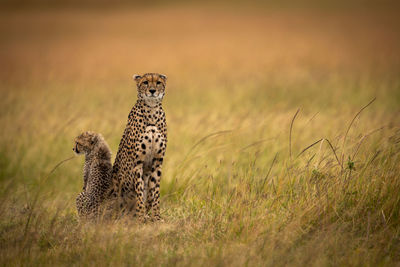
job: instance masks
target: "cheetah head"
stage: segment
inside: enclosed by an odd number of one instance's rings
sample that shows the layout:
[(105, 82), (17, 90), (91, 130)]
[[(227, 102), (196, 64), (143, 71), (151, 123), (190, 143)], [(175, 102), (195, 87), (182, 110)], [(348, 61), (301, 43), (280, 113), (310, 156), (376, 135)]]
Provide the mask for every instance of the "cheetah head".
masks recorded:
[(93, 149), (97, 142), (99, 137), (99, 134), (90, 131), (86, 131), (81, 134), (75, 138), (75, 144), (73, 148), (73, 151), (77, 154), (86, 154), (93, 150)]
[(137, 82), (138, 98), (143, 99), (148, 105), (153, 106), (161, 102), (164, 96), (167, 77), (164, 75), (156, 73), (147, 73), (141, 76), (139, 75), (133, 75), (133, 79)]

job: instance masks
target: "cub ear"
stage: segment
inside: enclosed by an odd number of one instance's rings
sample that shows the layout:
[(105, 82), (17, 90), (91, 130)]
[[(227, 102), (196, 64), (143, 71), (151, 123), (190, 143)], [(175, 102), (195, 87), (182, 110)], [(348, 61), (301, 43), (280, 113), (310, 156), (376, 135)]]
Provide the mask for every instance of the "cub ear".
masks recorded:
[(139, 84), (139, 82), (142, 78), (142, 76), (135, 74), (134, 73), (133, 78), (137, 84), (138, 82)]
[(161, 79), (162, 78), (165, 82), (167, 80), (167, 76), (162, 74), (159, 75)]
[(95, 144), (97, 141), (97, 136), (93, 135), (95, 136), (91, 136), (90, 141), (91, 145)]
[(88, 135), (90, 144), (92, 145), (96, 143), (97, 141), (97, 136), (94, 132), (90, 131), (87, 131), (86, 134)]

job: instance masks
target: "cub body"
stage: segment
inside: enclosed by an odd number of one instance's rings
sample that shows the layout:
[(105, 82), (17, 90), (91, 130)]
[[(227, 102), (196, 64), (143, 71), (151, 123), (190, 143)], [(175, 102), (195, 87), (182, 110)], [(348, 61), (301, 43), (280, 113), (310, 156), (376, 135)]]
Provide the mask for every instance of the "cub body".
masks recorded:
[(111, 185), (111, 175), (112, 171), (111, 154), (111, 150), (101, 134), (95, 133), (90, 131), (86, 131), (75, 138), (75, 144), (73, 151), (78, 154), (85, 154), (85, 160), (83, 173), (84, 179), (82, 192), (76, 197), (76, 205), (78, 213), (81, 218), (95, 217), (99, 214), (99, 210), (106, 197), (105, 193)]

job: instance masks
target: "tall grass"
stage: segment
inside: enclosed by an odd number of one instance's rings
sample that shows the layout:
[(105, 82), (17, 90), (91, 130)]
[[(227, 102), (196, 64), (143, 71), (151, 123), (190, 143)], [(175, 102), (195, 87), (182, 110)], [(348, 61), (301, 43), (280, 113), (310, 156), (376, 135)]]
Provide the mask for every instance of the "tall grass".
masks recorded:
[[(9, 65), (2, 65), (0, 131), (0, 261), (2, 265), (235, 265), (315, 265), (391, 265), (399, 263), (400, 221), (400, 153), (398, 53), (397, 18), (390, 12), (383, 14), (371, 13), (349, 14), (344, 11), (320, 14), (301, 10), (247, 10), (242, 12), (188, 8), (171, 9), (165, 8), (149, 9), (74, 12), (68, 11), (15, 11), (0, 18), (4, 37), (0, 45), (0, 58)], [(140, 224), (130, 219), (88, 225), (78, 221), (74, 202), (82, 184), (82, 158), (72, 156), (73, 138), (83, 130), (94, 130), (104, 135), (115, 155), (129, 111), (135, 101), (135, 87), (129, 76), (142, 71), (161, 71), (169, 76), (165, 105), (169, 135), (161, 188), (162, 223)], [(22, 34), (21, 25), (26, 25), (26, 34)]]

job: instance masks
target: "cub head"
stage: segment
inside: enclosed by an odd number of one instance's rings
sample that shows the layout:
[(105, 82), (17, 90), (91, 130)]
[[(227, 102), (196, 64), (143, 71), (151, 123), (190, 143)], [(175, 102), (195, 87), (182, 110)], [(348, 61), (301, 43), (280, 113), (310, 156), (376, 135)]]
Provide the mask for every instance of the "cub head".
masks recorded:
[(147, 73), (143, 75), (133, 75), (133, 78), (137, 84), (138, 96), (139, 99), (143, 99), (148, 105), (153, 106), (161, 102), (164, 96), (167, 77), (164, 75), (156, 73)]
[(77, 154), (84, 154), (89, 153), (93, 149), (97, 142), (99, 137), (99, 134), (90, 131), (86, 131), (81, 134), (75, 138), (75, 144), (73, 148), (73, 151)]

